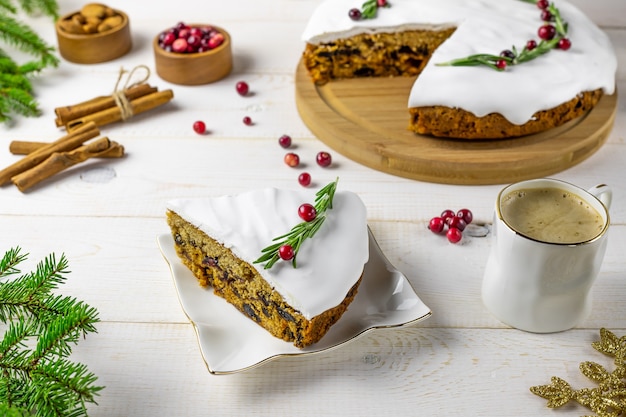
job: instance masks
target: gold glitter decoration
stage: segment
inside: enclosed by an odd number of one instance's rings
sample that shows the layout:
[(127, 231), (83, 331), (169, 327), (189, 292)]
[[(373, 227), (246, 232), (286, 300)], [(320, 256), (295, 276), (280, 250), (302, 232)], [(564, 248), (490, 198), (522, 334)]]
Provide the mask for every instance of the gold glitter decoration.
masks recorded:
[(615, 369), (612, 373), (608, 371), (602, 366), (594, 362), (587, 361), (580, 364), (580, 372), (598, 384), (598, 388), (585, 388), (576, 391), (563, 379), (556, 377), (551, 377), (551, 384), (531, 387), (530, 392), (548, 400), (547, 406), (551, 408), (561, 407), (571, 401), (575, 401), (595, 412), (597, 417), (626, 417), (626, 335), (619, 338), (603, 327), (600, 331), (600, 341), (592, 343), (592, 347), (602, 353), (614, 357)]

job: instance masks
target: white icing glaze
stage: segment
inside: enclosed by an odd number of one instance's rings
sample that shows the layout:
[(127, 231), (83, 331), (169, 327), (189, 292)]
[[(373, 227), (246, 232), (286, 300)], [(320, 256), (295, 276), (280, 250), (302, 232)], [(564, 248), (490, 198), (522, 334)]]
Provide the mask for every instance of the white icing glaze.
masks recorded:
[(279, 292), (288, 303), (309, 319), (341, 303), (346, 295), (359, 278), (368, 259), (368, 236), (365, 206), (357, 195), (351, 192), (336, 191), (333, 202), (333, 208), (326, 211), (327, 218), (314, 237), (304, 241), (297, 256), (297, 268), (293, 268), (290, 262), (279, 261), (268, 271), (261, 265), (252, 263), (261, 255), (261, 250), (272, 243), (272, 239), (290, 231), (292, 227), (303, 221), (296, 212), (302, 203), (314, 203), (315, 193), (308, 190), (283, 190), (268, 188), (235, 195), (208, 198), (170, 200), (167, 207), (231, 250), (241, 259), (249, 263)]
[(412, 28), (423, 29), (436, 29), (446, 27), (457, 27), (456, 31), (434, 53), (431, 59), (412, 87), (407, 107), (433, 106), (438, 105), (467, 110), (479, 117), (492, 113), (499, 113), (515, 124), (527, 123), (535, 112), (552, 108), (572, 99), (581, 92), (602, 88), (607, 95), (614, 92), (617, 60), (608, 36), (575, 7), (564, 0), (554, 0), (564, 20), (569, 24), (568, 37), (573, 43), (569, 51), (554, 50), (532, 61), (498, 72), (487, 67), (451, 67), (434, 65), (478, 53), (498, 54), (514, 45), (520, 50), (530, 38), (538, 41), (537, 30), (542, 24), (539, 9), (533, 4), (518, 0), (388, 0), (392, 7), (379, 9), (376, 18), (354, 21), (348, 17), (348, 9), (361, 7), (362, 0), (325, 0), (314, 12), (302, 36), (305, 42), (316, 44), (367, 32), (396, 32)]

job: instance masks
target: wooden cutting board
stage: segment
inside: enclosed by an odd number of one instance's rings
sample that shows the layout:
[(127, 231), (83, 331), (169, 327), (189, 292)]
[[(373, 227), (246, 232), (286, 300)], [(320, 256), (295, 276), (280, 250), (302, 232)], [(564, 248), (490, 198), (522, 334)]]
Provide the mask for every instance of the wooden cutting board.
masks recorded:
[(301, 60), (296, 71), (296, 103), (301, 118), (314, 135), (336, 151), (361, 164), (386, 173), (427, 182), (469, 185), (500, 184), (552, 175), (579, 163), (597, 151), (605, 142), (613, 126), (617, 107), (617, 93), (603, 97), (595, 108), (582, 117), (547, 132), (514, 139), (498, 140), (451, 140), (418, 135), (408, 130), (409, 116), (407, 105), (409, 92), (415, 77), (377, 78), (362, 78), (332, 81), (321, 87), (312, 83)]

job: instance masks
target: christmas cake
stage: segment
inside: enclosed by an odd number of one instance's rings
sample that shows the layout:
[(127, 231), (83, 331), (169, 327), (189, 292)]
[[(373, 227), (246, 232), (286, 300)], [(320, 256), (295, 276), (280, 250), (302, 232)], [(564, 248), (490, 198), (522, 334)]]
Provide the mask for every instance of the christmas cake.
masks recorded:
[[(315, 9), (302, 36), (306, 44), (302, 60), (314, 83), (323, 84), (335, 79), (360, 77), (417, 76), (408, 97), (409, 129), (417, 133), (443, 137), (467, 139), (493, 139), (514, 137), (540, 132), (563, 124), (584, 114), (595, 106), (603, 94), (614, 94), (617, 60), (609, 39), (586, 15), (565, 0), (545, 1), (502, 0), (484, 1), (451, 0), (340, 0), (326, 0)], [(459, 61), (478, 54), (487, 54), (497, 58), (503, 53), (509, 57), (489, 61), (491, 65), (457, 66)], [(512, 61), (534, 49), (537, 56), (523, 62)]]
[(289, 232), (294, 226), (309, 223), (299, 216), (300, 206), (317, 202), (318, 196), (306, 190), (293, 191), (270, 188), (235, 195), (210, 198), (172, 200), (167, 207), (167, 218), (180, 259), (196, 276), (201, 286), (213, 286), (213, 291), (275, 336), (302, 348), (319, 341), (346, 310), (356, 295), (368, 256), (368, 235), (365, 206), (356, 194), (344, 191), (331, 194), (331, 205), (322, 213), (318, 209), (315, 218), (324, 220), (312, 237), (304, 239), (298, 249), (294, 244), (296, 262), (280, 259), (274, 263), (259, 262), (263, 249), (272, 244), (274, 239)]

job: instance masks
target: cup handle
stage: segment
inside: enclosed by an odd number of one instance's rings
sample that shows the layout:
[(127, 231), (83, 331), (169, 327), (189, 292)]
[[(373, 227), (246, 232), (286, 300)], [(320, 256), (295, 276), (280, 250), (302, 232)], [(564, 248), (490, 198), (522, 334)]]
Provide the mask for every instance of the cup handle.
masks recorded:
[(600, 184), (586, 190), (600, 200), (607, 209), (609, 209), (611, 205), (612, 199), (612, 189), (608, 185), (604, 184)]

